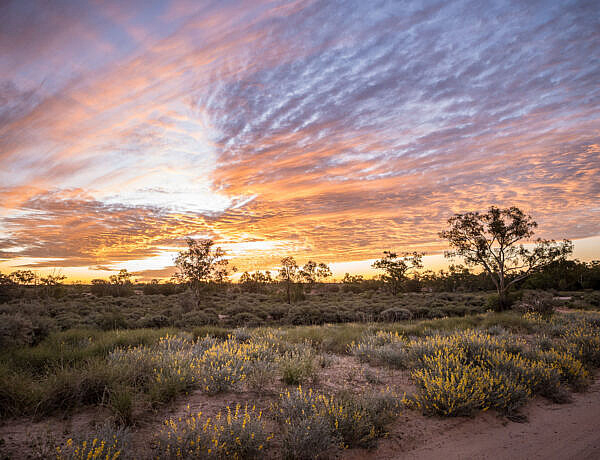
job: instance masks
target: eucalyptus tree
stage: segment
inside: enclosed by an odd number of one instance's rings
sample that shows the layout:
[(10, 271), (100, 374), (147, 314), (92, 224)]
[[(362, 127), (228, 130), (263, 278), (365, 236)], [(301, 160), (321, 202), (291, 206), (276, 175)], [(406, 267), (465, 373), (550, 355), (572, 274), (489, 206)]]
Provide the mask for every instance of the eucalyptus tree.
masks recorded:
[(374, 262), (371, 267), (384, 271), (381, 278), (384, 283), (388, 285), (393, 295), (397, 295), (401, 290), (403, 285), (408, 279), (410, 274), (414, 274), (419, 269), (423, 267), (422, 262), (423, 253), (415, 252), (399, 255), (395, 252), (389, 251), (384, 251), (384, 257)]
[(449, 228), (440, 232), (439, 236), (449, 241), (451, 249), (445, 253), (446, 257), (461, 257), (467, 265), (481, 267), (491, 278), (497, 290), (498, 296), (498, 311), (509, 308), (507, 293), (512, 286), (556, 260), (563, 259), (573, 251), (573, 243), (568, 240), (558, 242), (541, 238), (531, 241), (538, 223), (517, 207), (501, 209), (492, 205), (486, 213), (472, 212), (456, 214), (448, 220)]
[(222, 248), (218, 247), (214, 248), (214, 241), (211, 239), (197, 239), (187, 238), (186, 241), (188, 248), (180, 252), (174, 261), (178, 271), (175, 276), (178, 280), (187, 283), (198, 298), (201, 292), (204, 288), (212, 283), (223, 283), (236, 268), (234, 267), (229, 267), (229, 261), (225, 258), (226, 253)]

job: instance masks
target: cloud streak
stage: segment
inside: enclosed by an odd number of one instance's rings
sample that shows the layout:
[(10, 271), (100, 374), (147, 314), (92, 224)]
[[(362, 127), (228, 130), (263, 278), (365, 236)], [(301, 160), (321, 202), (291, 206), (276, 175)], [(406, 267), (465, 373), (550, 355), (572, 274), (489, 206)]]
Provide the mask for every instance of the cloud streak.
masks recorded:
[[(15, 262), (19, 258), (67, 267), (121, 264), (153, 257), (166, 250), (176, 250), (185, 235), (209, 235), (230, 248), (242, 266), (259, 268), (274, 263), (283, 252), (337, 262), (370, 259), (387, 247), (440, 251), (444, 244), (435, 236), (451, 213), (485, 208), (490, 204), (522, 206), (540, 222), (540, 236), (578, 238), (598, 235), (600, 186), (600, 87), (600, 21), (593, 2), (430, 2), (420, 6), (412, 2), (264, 2), (161, 2), (111, 7), (80, 3), (34, 8), (15, 2), (2, 6), (7, 25), (0, 34), (1, 66), (6, 79), (0, 83), (0, 258)], [(262, 241), (251, 254), (242, 245)], [(10, 39), (18, 29), (23, 31), (18, 40)]]

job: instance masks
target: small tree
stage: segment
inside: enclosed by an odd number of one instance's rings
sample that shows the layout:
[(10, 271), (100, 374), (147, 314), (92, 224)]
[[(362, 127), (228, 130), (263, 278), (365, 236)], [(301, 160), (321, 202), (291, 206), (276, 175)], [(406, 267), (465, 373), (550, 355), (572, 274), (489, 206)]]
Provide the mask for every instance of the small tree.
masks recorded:
[(111, 284), (119, 286), (124, 286), (128, 284), (131, 284), (131, 280), (132, 274), (131, 274), (125, 269), (121, 269), (117, 275), (111, 275), (109, 278)]
[(289, 256), (281, 259), (281, 266), (279, 270), (278, 277), (284, 284), (286, 289), (287, 299), (288, 304), (291, 304), (292, 290), (298, 280), (299, 276), (298, 270), (299, 268), (297, 263), (293, 257)]
[(19, 270), (14, 272), (10, 273), (9, 277), (15, 284), (24, 285), (30, 285), (34, 284), (37, 285), (38, 277), (36, 273), (30, 270)]
[(321, 282), (333, 275), (328, 265), (324, 263), (319, 263), (309, 260), (301, 269), (299, 273), (300, 276), (303, 281), (304, 282), (310, 285)]
[(422, 258), (424, 254), (416, 252), (410, 253), (405, 253), (399, 257), (396, 252), (384, 251), (384, 257), (374, 262), (371, 267), (385, 271), (381, 278), (389, 286), (393, 295), (397, 295), (408, 278), (409, 273), (415, 273), (418, 269), (422, 268)]
[(247, 292), (251, 292), (256, 293), (263, 292), (267, 290), (267, 286), (273, 282), (270, 271), (266, 270), (263, 274), (263, 272), (257, 271), (251, 274), (246, 271), (241, 275), (239, 282), (243, 290)]
[(179, 280), (188, 283), (190, 287), (197, 297), (205, 286), (211, 283), (220, 283), (224, 282), (231, 272), (236, 270), (235, 267), (228, 268), (229, 262), (225, 257), (226, 252), (219, 247), (213, 248), (215, 242), (210, 239), (205, 239), (195, 240), (191, 238), (187, 238), (188, 249), (180, 252), (174, 262), (179, 270), (175, 277)]
[(116, 275), (112, 275), (109, 277), (110, 285), (109, 292), (110, 290), (112, 296), (116, 297), (133, 295), (133, 285), (131, 280), (132, 274), (127, 271), (127, 269), (121, 269)]
[(452, 250), (445, 253), (446, 257), (461, 256), (467, 265), (481, 267), (491, 278), (498, 292), (498, 311), (509, 308), (507, 294), (510, 287), (553, 261), (563, 258), (572, 253), (573, 245), (569, 240), (560, 241), (536, 239), (532, 248), (526, 248), (522, 242), (532, 238), (537, 224), (532, 218), (516, 207), (502, 209), (492, 206), (486, 213), (470, 212), (455, 215), (448, 220), (450, 228), (439, 233), (440, 237), (448, 240)]
[(51, 273), (44, 277), (41, 277), (40, 280), (43, 287), (43, 292), (46, 297), (53, 295), (53, 296), (57, 297), (62, 294), (63, 290), (62, 281), (66, 279), (66, 276), (59, 271), (53, 270)]

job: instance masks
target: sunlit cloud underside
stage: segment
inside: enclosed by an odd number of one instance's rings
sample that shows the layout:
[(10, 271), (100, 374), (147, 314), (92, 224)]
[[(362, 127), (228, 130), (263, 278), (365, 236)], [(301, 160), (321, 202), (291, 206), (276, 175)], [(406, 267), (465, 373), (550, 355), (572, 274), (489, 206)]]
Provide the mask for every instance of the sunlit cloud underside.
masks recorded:
[[(329, 262), (349, 271), (361, 271), (385, 249), (440, 253), (445, 247), (436, 235), (452, 213), (485, 209), (491, 204), (522, 207), (539, 222), (539, 237), (582, 239), (600, 235), (600, 17), (594, 2), (333, 2), (195, 2), (124, 2), (107, 6), (96, 2), (13, 2), (0, 5), (0, 166), (0, 269), (58, 267), (73, 278), (93, 278), (123, 267), (147, 276), (169, 276), (174, 253), (183, 247), (185, 236), (211, 237), (226, 249), (239, 269), (273, 268), (284, 254)], [(579, 245), (579, 257), (599, 257), (593, 238)]]

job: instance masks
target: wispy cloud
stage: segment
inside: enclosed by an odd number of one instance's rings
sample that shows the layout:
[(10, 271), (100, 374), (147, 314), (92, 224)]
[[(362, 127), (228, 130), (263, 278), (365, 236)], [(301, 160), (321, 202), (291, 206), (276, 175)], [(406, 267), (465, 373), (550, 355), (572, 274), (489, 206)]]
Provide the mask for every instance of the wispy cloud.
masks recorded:
[[(578, 238), (599, 234), (600, 214), (595, 204), (600, 197), (600, 108), (600, 20), (593, 2), (395, 2), (262, 2), (143, 2), (109, 6), (82, 2), (33, 6), (14, 1), (2, 5), (0, 108), (0, 259), (59, 259), (62, 266), (107, 266), (158, 256), (165, 247), (176, 248), (187, 234), (209, 234), (234, 251), (243, 265), (258, 267), (272, 262), (284, 251), (331, 261), (366, 260), (388, 247), (441, 250), (436, 234), (452, 212), (486, 208), (489, 204), (518, 205), (533, 213), (544, 236)], [(260, 241), (252, 255), (237, 244)]]

